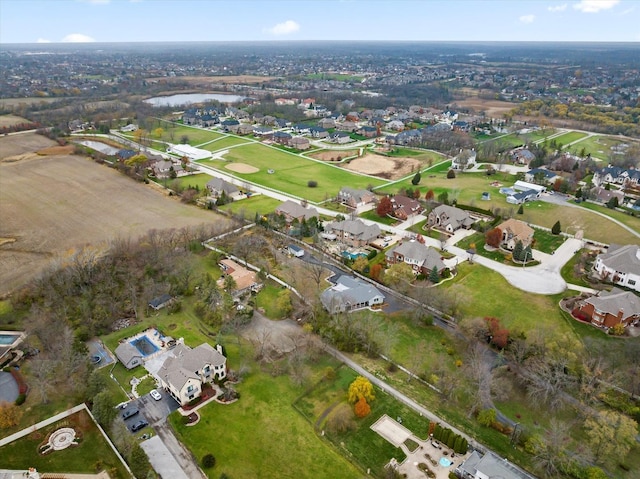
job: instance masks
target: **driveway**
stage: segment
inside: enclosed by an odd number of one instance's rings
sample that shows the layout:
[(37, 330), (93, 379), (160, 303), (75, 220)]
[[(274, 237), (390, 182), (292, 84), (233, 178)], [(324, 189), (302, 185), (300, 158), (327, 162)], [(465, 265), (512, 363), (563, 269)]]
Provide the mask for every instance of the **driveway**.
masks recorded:
[(154, 470), (164, 478), (175, 479), (191, 479), (183, 470), (178, 462), (164, 443), (160, 436), (155, 436), (141, 443), (141, 447), (145, 451)]

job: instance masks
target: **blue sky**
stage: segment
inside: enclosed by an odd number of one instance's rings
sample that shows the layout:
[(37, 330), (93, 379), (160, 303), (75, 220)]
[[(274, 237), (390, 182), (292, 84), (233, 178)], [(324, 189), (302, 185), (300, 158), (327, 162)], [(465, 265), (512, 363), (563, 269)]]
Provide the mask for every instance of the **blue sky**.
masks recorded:
[(640, 0), (279, 0), (0, 0), (0, 43), (70, 42), (77, 41), (113, 42), (166, 41), (267, 41), (336, 40), (454, 41), (640, 41)]

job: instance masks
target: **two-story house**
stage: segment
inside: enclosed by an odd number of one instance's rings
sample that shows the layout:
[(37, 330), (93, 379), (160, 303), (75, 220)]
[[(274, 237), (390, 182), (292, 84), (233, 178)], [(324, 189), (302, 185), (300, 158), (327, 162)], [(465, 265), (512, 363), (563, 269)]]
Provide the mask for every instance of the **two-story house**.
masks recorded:
[(434, 249), (414, 240), (412, 240), (395, 246), (385, 253), (385, 257), (388, 264), (396, 264), (404, 262), (410, 266), (415, 274), (429, 275), (435, 266), (440, 275), (446, 267), (440, 254)]
[(611, 244), (606, 253), (598, 255), (593, 267), (602, 279), (617, 285), (623, 286), (636, 291), (640, 291), (640, 246), (636, 245), (621, 245)]
[(417, 200), (400, 195), (395, 195), (390, 199), (392, 206), (392, 216), (402, 221), (404, 221), (423, 212), (424, 208), (422, 206)]
[(466, 211), (452, 206), (442, 204), (433, 209), (428, 216), (428, 226), (442, 230), (448, 233), (453, 233), (460, 229), (468, 229), (473, 225), (474, 221)]
[(224, 379), (227, 373), (226, 364), (226, 358), (223, 354), (221, 345), (214, 348), (206, 342), (192, 349), (183, 343), (179, 343), (172, 351), (170, 355), (164, 362), (158, 372), (158, 376), (164, 389), (182, 406), (199, 397), (205, 383), (210, 383), (215, 379)]
[(518, 241), (522, 242), (523, 248), (532, 245), (534, 234), (534, 230), (525, 223), (515, 219), (511, 218), (497, 226), (502, 232), (501, 246), (509, 251), (513, 251)]
[(354, 209), (369, 204), (376, 202), (376, 194), (368, 190), (363, 190), (346, 187), (342, 187), (338, 194), (338, 201)]
[(368, 225), (357, 219), (355, 220), (349, 220), (332, 222), (325, 226), (325, 231), (330, 234), (334, 234), (339, 241), (355, 247), (365, 246), (370, 242), (375, 240), (382, 232), (377, 224)]

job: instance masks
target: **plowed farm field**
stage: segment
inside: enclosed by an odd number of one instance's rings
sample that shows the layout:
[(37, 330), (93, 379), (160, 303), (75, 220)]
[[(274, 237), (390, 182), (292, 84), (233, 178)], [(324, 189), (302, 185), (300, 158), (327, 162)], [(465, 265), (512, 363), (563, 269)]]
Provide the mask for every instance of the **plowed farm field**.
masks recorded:
[(66, 154), (42, 155), (47, 151), (58, 153), (58, 149), (44, 150), (55, 144), (35, 134), (0, 137), (0, 298), (38, 275), (48, 266), (73, 250), (88, 245), (105, 248), (113, 238), (137, 238), (149, 230), (178, 228), (228, 221), (215, 213), (183, 204), (151, 186), (138, 183), (114, 170), (83, 157)]

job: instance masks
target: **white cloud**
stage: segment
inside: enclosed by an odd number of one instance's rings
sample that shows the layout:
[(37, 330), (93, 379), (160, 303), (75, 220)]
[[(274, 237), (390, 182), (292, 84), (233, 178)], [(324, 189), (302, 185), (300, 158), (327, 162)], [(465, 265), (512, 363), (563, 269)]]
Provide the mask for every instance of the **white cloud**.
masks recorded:
[(88, 3), (96, 5), (102, 4), (106, 4), (110, 3), (111, 0), (77, 0), (80, 1), (82, 3)]
[(632, 8), (629, 8), (620, 13), (621, 16), (624, 16), (635, 11), (635, 7), (630, 7)]
[(51, 43), (51, 40), (46, 39), (42, 38), (38, 38), (36, 41), (36, 43)]
[(567, 3), (559, 5), (553, 6), (549, 6), (547, 9), (548, 11), (556, 13), (565, 11), (567, 7)]
[(531, 14), (527, 14), (529, 15), (524, 15), (519, 17), (520, 22), (527, 24), (533, 23), (535, 19), (535, 15)]
[(95, 42), (95, 39), (87, 35), (79, 33), (71, 33), (73, 34), (66, 35), (62, 40), (62, 42), (69, 43), (82, 43)]
[(580, 11), (584, 13), (597, 13), (603, 10), (607, 10), (612, 8), (620, 2), (620, 0), (581, 0), (581, 1), (573, 5), (573, 8)]
[(292, 20), (288, 20), (284, 22), (276, 24), (274, 27), (265, 30), (265, 31), (274, 35), (287, 35), (296, 32), (300, 30), (300, 25), (296, 22)]

